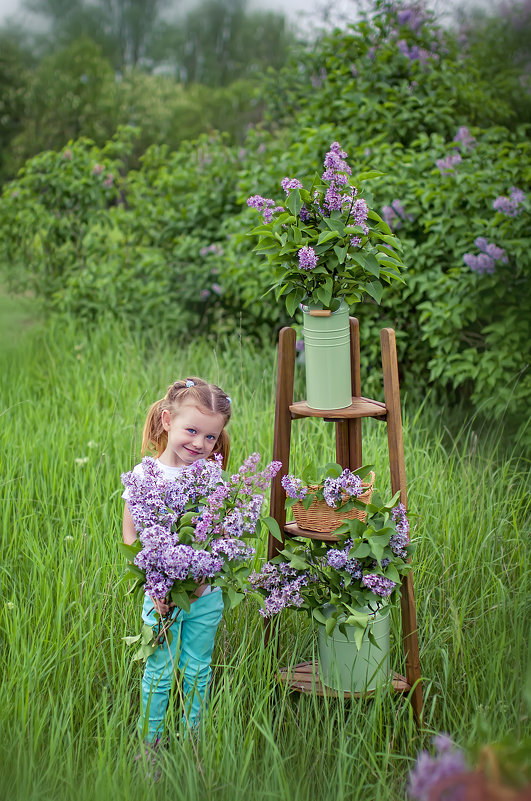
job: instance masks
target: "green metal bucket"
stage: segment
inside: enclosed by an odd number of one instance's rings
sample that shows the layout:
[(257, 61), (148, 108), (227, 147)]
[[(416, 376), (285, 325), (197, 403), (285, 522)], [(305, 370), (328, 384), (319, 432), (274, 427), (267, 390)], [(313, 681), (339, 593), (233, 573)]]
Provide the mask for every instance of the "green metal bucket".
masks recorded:
[[(323, 685), (332, 689), (357, 693), (371, 691), (386, 684), (390, 679), (390, 660), (389, 656), (390, 646), (390, 615), (382, 616), (379, 611), (373, 613), (368, 607), (360, 609), (360, 613), (370, 613), (368, 628), (364, 634), (361, 647), (358, 651), (354, 638), (354, 626), (346, 625), (347, 637), (342, 634), (336, 625), (331, 637), (326, 634), (325, 626), (318, 623), (319, 651), (319, 677)], [(330, 616), (335, 607), (327, 605), (322, 609), (326, 617)], [(371, 643), (368, 637), (369, 629), (372, 633), (378, 645)]]
[(342, 301), (340, 308), (328, 316), (312, 316), (309, 309), (303, 306), (303, 325), (305, 352), (307, 403), (311, 408), (319, 410), (334, 410), (350, 406), (352, 399), (350, 361), (350, 345), (349, 312), (348, 306)]

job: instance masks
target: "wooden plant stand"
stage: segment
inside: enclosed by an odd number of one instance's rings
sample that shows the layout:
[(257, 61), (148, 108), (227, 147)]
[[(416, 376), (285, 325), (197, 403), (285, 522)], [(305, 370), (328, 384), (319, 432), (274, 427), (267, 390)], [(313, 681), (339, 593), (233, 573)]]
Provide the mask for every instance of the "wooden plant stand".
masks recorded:
[[(300, 529), (295, 522), (286, 524), (285, 492), (281, 484), (282, 477), (289, 472), (292, 421), (308, 417), (321, 418), (336, 425), (336, 460), (343, 468), (356, 469), (362, 465), (362, 418), (373, 418), (387, 424), (387, 431), (391, 486), (392, 495), (400, 491), (400, 501), (407, 507), (404, 455), (395, 332), (390, 327), (380, 331), (385, 403), (365, 398), (361, 394), (359, 329), (357, 318), (350, 317), (352, 403), (348, 408), (327, 411), (311, 409), (305, 401), (293, 402), (296, 333), (294, 329), (286, 327), (280, 331), (279, 342), (273, 458), (282, 462), (282, 467), (272, 483), (271, 502), (271, 516), (275, 518), (283, 534), (324, 541), (335, 541), (334, 535)], [(420, 725), (423, 704), (413, 579), (411, 570), (402, 580), (401, 605), (402, 637), (405, 656), (406, 678), (394, 673), (391, 685), (395, 691), (409, 694), (416, 721)], [(315, 692), (320, 695), (325, 695), (350, 697), (351, 693), (341, 693), (323, 686), (319, 680), (317, 663), (308, 662), (280, 671), (280, 680), (292, 690), (302, 692)], [(268, 545), (268, 559), (273, 558), (284, 547), (270, 534)]]

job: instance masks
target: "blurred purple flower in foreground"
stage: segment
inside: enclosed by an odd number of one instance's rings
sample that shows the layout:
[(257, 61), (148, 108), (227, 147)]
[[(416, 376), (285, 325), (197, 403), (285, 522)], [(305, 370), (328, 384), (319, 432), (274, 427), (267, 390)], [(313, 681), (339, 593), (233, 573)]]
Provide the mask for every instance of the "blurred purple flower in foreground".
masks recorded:
[[(445, 778), (466, 772), (466, 767), (463, 752), (455, 746), (447, 735), (439, 735), (431, 739), (437, 755), (432, 756), (426, 750), (421, 751), (413, 768), (410, 773), (408, 787), (408, 794), (415, 801), (429, 801), (431, 789)], [(451, 796), (452, 801), (460, 801), (462, 794), (460, 787), (454, 787)]]

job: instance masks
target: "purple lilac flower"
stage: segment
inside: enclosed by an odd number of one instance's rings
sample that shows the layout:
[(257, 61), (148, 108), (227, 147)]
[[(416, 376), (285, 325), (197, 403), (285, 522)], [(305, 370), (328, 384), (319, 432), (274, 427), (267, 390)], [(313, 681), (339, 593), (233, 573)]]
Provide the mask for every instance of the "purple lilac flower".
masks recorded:
[(323, 489), (323, 495), (326, 502), (331, 508), (337, 508), (342, 503), (344, 495), (357, 497), (362, 494), (363, 489), (361, 479), (356, 475), (347, 469), (345, 469), (338, 478), (334, 479), (330, 477), (325, 479)]
[(310, 214), (307, 209), (305, 205), (303, 204), (300, 210), (299, 215), (301, 221), (305, 222), (309, 220), (310, 218)]
[(341, 550), (332, 548), (328, 551), (326, 559), (327, 559), (327, 564), (335, 569), (340, 569), (344, 568), (348, 560), (348, 554)]
[(382, 216), (385, 221), (393, 230), (399, 230), (402, 226), (402, 220), (407, 221), (405, 220), (411, 221), (414, 219), (413, 215), (407, 214), (403, 205), (398, 199), (392, 201), (391, 206), (384, 206), (382, 209)]
[(363, 576), (363, 572), (361, 564), (357, 559), (351, 558), (346, 562), (344, 570), (349, 573), (352, 577), (352, 578), (360, 580)]
[(346, 152), (342, 150), (341, 146), (338, 142), (334, 142), (330, 145), (330, 149), (326, 155), (324, 161), (324, 165), (326, 169), (322, 177), (324, 181), (337, 180), (337, 173), (346, 173), (347, 175), (351, 175), (351, 168), (345, 160), (348, 156)]
[(439, 170), (442, 175), (452, 173), (450, 172), (455, 172), (455, 166), (462, 161), (461, 155), (457, 152), (449, 155), (445, 158), (436, 160), (436, 164)]
[(413, 32), (417, 32), (422, 25), (424, 20), (424, 18), (419, 9), (409, 8), (405, 8), (397, 11), (397, 21), (400, 26), (407, 25)]
[(329, 507), (336, 509), (342, 501), (342, 496), (343, 494), (342, 489), (337, 480), (338, 479), (327, 478), (324, 483), (323, 492), (324, 499)]
[(301, 480), (292, 475), (289, 474), (282, 477), (281, 484), (289, 498), (296, 498), (301, 501), (306, 495), (308, 490)]
[[(439, 735), (433, 739), (437, 753), (434, 757), (424, 750), (420, 752), (415, 765), (410, 773), (408, 787), (408, 793), (414, 801), (429, 801), (431, 791), (440, 781), (465, 772), (467, 768), (462, 751), (453, 745), (450, 739), (444, 735)], [(459, 801), (464, 798), (463, 788), (457, 787), (452, 788), (452, 801)]]
[(523, 205), (525, 201), (526, 196), (524, 192), (516, 187), (513, 186), (510, 191), (510, 196), (498, 196), (493, 202), (493, 206), (494, 210), (499, 211), (505, 215), (511, 217), (518, 216), (523, 209)]
[(461, 126), (454, 137), (454, 141), (459, 142), (464, 149), (466, 150), (474, 148), (477, 144), (476, 140), (470, 133), (470, 132), (466, 126)]
[(260, 573), (253, 572), (249, 577), (249, 582), (252, 587), (263, 590), (265, 594), (264, 603), (264, 608), (259, 611), (263, 617), (270, 617), (285, 608), (291, 606), (299, 607), (304, 603), (304, 599), (300, 593), (301, 588), (308, 583), (308, 577), (306, 573), (299, 573), (288, 564), (284, 563), (278, 566), (265, 562)]
[(310, 271), (315, 268), (319, 259), (318, 255), (316, 255), (314, 249), (309, 246), (305, 246), (298, 251), (299, 263), (299, 268), (305, 270)]
[(275, 201), (271, 199), (265, 198), (259, 195), (255, 195), (248, 198), (247, 203), (248, 206), (257, 210), (262, 213), (263, 219), (265, 223), (271, 222), (275, 213), (279, 213), (284, 211), (283, 206), (275, 206)]
[(224, 251), (222, 246), (218, 243), (213, 243), (200, 249), (199, 253), (202, 258), (208, 255), (212, 254), (216, 256), (222, 256)]
[[(127, 500), (142, 546), (134, 561), (139, 568), (145, 571), (146, 579), (145, 592), (154, 597), (163, 598), (176, 581), (191, 579), (197, 581), (218, 576), (226, 560), (248, 558), (254, 551), (243, 543), (235, 545), (237, 538), (247, 533), (254, 533), (263, 501), (263, 492), (282, 465), (278, 462), (272, 462), (262, 471), (256, 471), (260, 454), (251, 454), (230, 482), (223, 481), (220, 457), (207, 461), (199, 460), (192, 465), (179, 471), (177, 479), (167, 479), (153, 459), (147, 458), (142, 461), (142, 469), (124, 474), (122, 478), (127, 494)], [(195, 547), (179, 542), (179, 529), (175, 530), (175, 525), (184, 512), (199, 505), (201, 510), (193, 520)], [(226, 544), (216, 545), (216, 537), (228, 537), (217, 541)]]
[(508, 262), (508, 257), (504, 249), (499, 247), (493, 243), (489, 243), (487, 239), (483, 237), (476, 237), (475, 244), (481, 252), (477, 255), (466, 253), (463, 257), (465, 264), (471, 269), (479, 274), (490, 273), (495, 273), (495, 262), (500, 260), (503, 264)]
[(378, 574), (366, 574), (362, 579), (362, 584), (369, 589), (376, 595), (379, 597), (386, 597), (390, 595), (396, 587), (396, 583), (385, 577)]
[[(407, 558), (406, 546), (410, 543), (409, 532), (410, 529), (405, 507), (402, 503), (393, 508), (391, 515), (395, 523), (395, 534), (391, 536), (389, 546), (395, 555), (403, 559)], [(383, 564), (382, 559), (382, 567), (387, 566)]]
[(219, 539), (214, 542), (211, 547), (214, 554), (224, 554), (229, 561), (241, 562), (251, 557), (256, 553), (255, 549), (241, 540), (232, 538), (230, 539)]
[(364, 234), (368, 235), (369, 231), (368, 225), (366, 223), (369, 213), (369, 209), (366, 201), (362, 198), (357, 198), (352, 205), (352, 210), (353, 224), (362, 228)]
[(496, 261), (499, 260), (503, 263), (508, 263), (508, 258), (505, 250), (499, 247), (493, 243), (489, 243), (486, 248), (486, 252), (490, 257)]
[(295, 344), (295, 348), (297, 352), (304, 352), (305, 348), (305, 344), (303, 339), (297, 339)]
[(398, 217), (394, 209), (389, 205), (385, 205), (382, 209), (382, 217), (389, 227), (393, 230), (398, 230), (402, 225), (402, 221)]
[(325, 195), (324, 203), (327, 208), (331, 211), (337, 210), (341, 210), (343, 206), (344, 197), (337, 189), (335, 183), (332, 181)]
[(289, 177), (285, 177), (281, 182), (281, 186), (285, 191), (288, 196), (292, 190), (296, 188), (303, 188), (302, 183), (297, 179), (290, 179)]

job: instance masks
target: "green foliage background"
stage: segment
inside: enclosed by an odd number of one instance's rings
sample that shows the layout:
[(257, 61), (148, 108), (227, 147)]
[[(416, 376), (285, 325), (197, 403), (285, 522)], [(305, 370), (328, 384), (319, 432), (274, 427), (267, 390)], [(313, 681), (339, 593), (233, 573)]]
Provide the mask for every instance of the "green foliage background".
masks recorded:
[[(353, 310), (361, 320), (366, 365), (378, 365), (378, 331), (384, 326), (396, 327), (403, 386), (420, 397), (432, 385), (439, 397), (464, 403), (499, 420), (506, 417), (521, 443), (531, 445), (527, 411), (531, 382), (529, 370), (530, 302), (529, 198), (514, 218), (494, 211), (492, 202), (515, 186), (529, 195), (531, 179), (529, 129), (517, 101), (528, 91), (518, 72), (521, 62), (502, 69), (496, 82), (485, 69), (478, 39), (465, 46), (455, 32), (441, 30), (425, 11), (420, 25), (402, 16), (409, 6), (377, 0), (370, 17), (316, 41), (311, 48), (298, 47), (285, 68), (268, 72), (254, 99), (267, 110), (265, 120), (249, 129), (242, 144), (234, 144), (230, 134), (209, 133), (179, 144), (182, 129), (196, 133), (208, 122), (197, 117), (196, 108), (209, 106), (207, 86), (179, 95), (160, 77), (131, 73), (118, 89), (91, 43), (76, 42), (67, 58), (92, 70), (83, 97), (48, 79), (57, 68), (67, 81), (80, 81), (86, 73), (44, 60), (35, 79), (35, 102), (47, 92), (73, 98), (60, 106), (72, 141), (29, 159), (14, 180), (5, 186), (0, 207), (1, 254), (12, 287), (36, 292), (54, 312), (72, 314), (93, 324), (109, 313), (125, 323), (189, 338), (239, 330), (261, 341), (274, 341), (277, 328), (290, 321), (269, 293), (269, 266), (251, 252), (255, 242), (246, 235), (255, 221), (245, 202), (256, 193), (282, 201), (280, 181), (285, 175), (302, 179), (321, 169), (325, 152), (335, 139), (347, 150), (354, 173), (373, 168), (386, 174), (371, 186), (376, 211), (398, 200), (405, 213), (393, 221), (405, 247), (406, 285), (387, 289), (380, 306), (367, 301)], [(505, 250), (508, 263), (497, 262), (494, 274), (476, 274), (463, 263), (465, 253), (477, 253), (476, 238), (481, 236)], [(218, 94), (218, 116), (226, 112), (227, 126), (235, 104), (248, 109), (249, 87), (243, 83), (226, 88), (226, 104)], [(22, 131), (14, 141), (21, 154), (47, 138), (47, 116), (43, 112), (40, 124)], [(134, 127), (118, 127), (120, 102), (127, 104)], [(436, 162), (453, 154), (462, 158), (455, 168), (442, 173)], [(459, 128), (466, 125), (476, 142), (469, 147), (455, 139)], [(367, 395), (377, 386), (368, 370), (363, 388)], [(79, 124), (88, 137), (76, 138)]]

